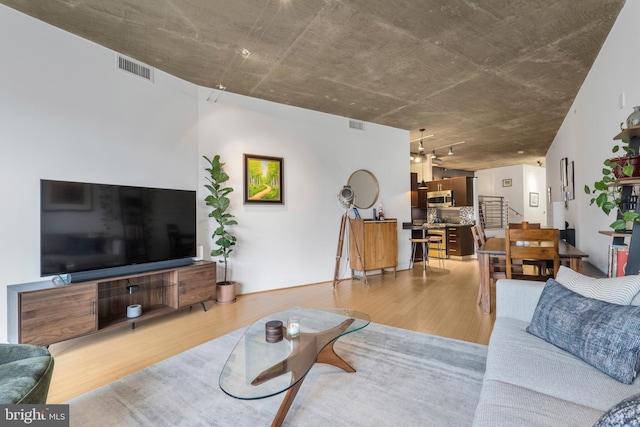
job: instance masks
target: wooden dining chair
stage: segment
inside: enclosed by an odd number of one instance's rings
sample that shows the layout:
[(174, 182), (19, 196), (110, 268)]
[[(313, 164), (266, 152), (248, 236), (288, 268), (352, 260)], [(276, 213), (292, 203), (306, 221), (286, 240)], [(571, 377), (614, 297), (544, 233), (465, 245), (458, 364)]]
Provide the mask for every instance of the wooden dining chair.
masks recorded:
[[(510, 279), (513, 278), (529, 280), (545, 281), (549, 278), (555, 277), (559, 267), (560, 262), (559, 255), (559, 233), (558, 229), (532, 229), (509, 229), (505, 230), (506, 268), (506, 278)], [(520, 265), (520, 260), (525, 260), (527, 268), (523, 268), (521, 272), (514, 272), (514, 265)]]
[(483, 243), (486, 242), (487, 238), (485, 231), (481, 224), (476, 224), (475, 226), (478, 233)]
[[(493, 280), (501, 279), (506, 277), (506, 257), (499, 257), (495, 256), (490, 258), (489, 263), (489, 277)], [(476, 251), (486, 242), (486, 237), (480, 225), (475, 225), (471, 227), (471, 231)], [(480, 303), (482, 298), (482, 290), (480, 287), (478, 291), (477, 301)]]
[(477, 252), (480, 246), (482, 246), (485, 242), (486, 241), (479, 230), (477, 225), (475, 225), (471, 227), (471, 231), (474, 243), (474, 246)]

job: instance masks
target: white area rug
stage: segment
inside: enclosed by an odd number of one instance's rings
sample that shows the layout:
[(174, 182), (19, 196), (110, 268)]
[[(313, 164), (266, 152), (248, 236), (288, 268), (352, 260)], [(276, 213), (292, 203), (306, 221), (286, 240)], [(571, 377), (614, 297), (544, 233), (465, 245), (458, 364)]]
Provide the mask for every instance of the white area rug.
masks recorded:
[[(486, 346), (458, 341), (372, 323), (364, 329), (340, 338), (335, 346), (335, 351), (356, 369), (357, 373), (347, 373), (333, 366), (316, 364), (308, 374), (284, 422), (283, 426), (470, 426), (477, 406), (485, 368)], [(71, 426), (263, 426), (270, 425), (284, 397), (284, 393), (270, 398), (250, 401), (239, 400), (226, 395), (218, 386), (220, 370), (244, 330), (239, 330), (206, 343), (117, 381), (73, 399), (69, 401)]]

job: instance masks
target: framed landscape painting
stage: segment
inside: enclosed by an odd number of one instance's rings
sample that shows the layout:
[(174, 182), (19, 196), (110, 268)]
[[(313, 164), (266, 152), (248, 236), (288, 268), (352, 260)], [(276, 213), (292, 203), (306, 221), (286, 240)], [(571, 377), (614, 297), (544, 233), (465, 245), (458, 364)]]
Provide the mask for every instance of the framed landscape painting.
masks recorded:
[(284, 204), (283, 171), (284, 158), (249, 154), (244, 154), (244, 203)]

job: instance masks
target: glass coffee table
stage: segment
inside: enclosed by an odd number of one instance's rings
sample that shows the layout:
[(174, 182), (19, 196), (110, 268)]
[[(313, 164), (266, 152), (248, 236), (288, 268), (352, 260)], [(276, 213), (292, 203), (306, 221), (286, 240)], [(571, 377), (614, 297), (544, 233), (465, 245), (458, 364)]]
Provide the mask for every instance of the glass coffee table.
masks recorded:
[[(356, 370), (336, 354), (333, 347), (337, 339), (346, 334), (362, 329), (370, 323), (370, 318), (366, 313), (345, 309), (314, 309), (294, 307), (288, 310), (272, 314), (249, 326), (230, 355), (220, 375), (219, 386), (226, 394), (239, 399), (257, 399), (266, 398), (288, 391), (271, 426), (281, 425), (307, 373), (315, 363), (326, 363), (340, 368), (349, 373)], [(266, 342), (266, 322), (282, 320), (283, 338), (280, 342)], [(287, 318), (298, 317), (301, 331), (297, 337), (290, 337), (286, 331)]]

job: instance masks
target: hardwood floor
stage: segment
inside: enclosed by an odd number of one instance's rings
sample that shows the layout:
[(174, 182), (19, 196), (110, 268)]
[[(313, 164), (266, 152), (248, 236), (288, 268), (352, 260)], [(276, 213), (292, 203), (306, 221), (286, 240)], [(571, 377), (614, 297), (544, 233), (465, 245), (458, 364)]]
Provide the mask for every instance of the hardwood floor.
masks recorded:
[(205, 342), (233, 331), (271, 313), (297, 305), (311, 307), (345, 307), (367, 312), (374, 322), (401, 328), (483, 344), (487, 345), (495, 317), (495, 307), (490, 315), (484, 314), (476, 302), (479, 279), (477, 260), (461, 261), (446, 260), (444, 269), (437, 268), (433, 259), (431, 271), (423, 272), (421, 263), (416, 264), (412, 270), (399, 271), (394, 278), (393, 273), (369, 276), (369, 286), (360, 281), (343, 280), (334, 291), (330, 282), (239, 296), (235, 304), (223, 305), (207, 302), (208, 311), (204, 312), (200, 305), (160, 318), (141, 323), (133, 330), (125, 327), (52, 345), (49, 349), (55, 358), (55, 366), (48, 403), (62, 403), (76, 396), (111, 382)]

